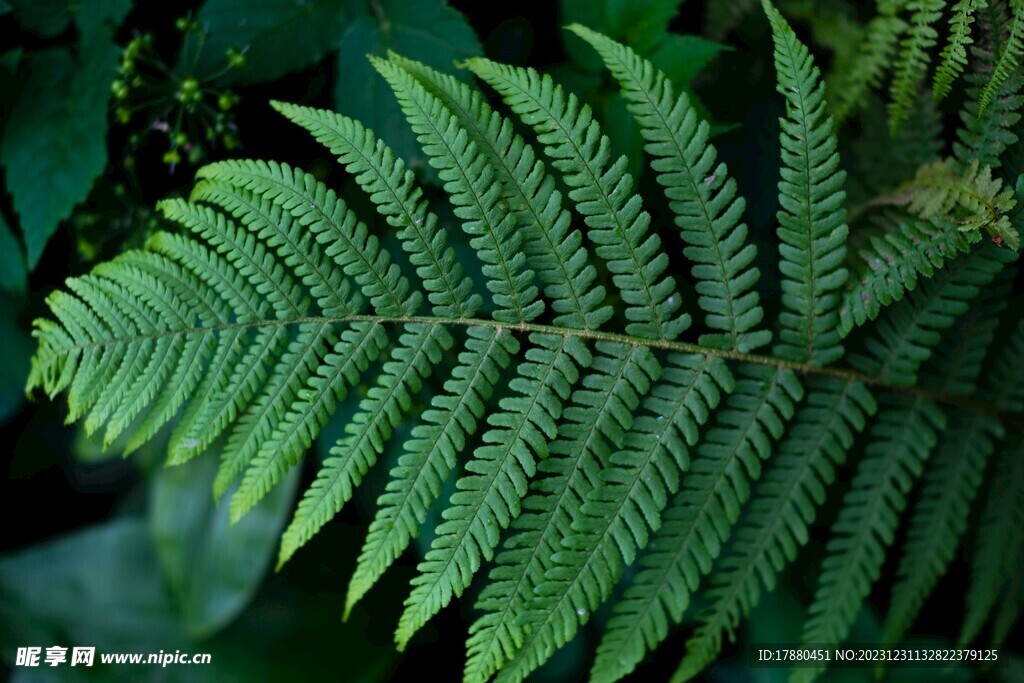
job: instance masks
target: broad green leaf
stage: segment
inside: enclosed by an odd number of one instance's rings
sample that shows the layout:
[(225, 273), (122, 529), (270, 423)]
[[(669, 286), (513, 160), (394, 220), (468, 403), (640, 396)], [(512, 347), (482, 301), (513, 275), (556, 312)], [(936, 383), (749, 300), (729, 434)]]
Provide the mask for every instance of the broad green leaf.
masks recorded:
[(216, 505), (210, 492), (218, 465), (217, 458), (210, 455), (183, 466), (162, 468), (155, 473), (150, 495), (149, 524), (162, 570), (178, 599), (185, 628), (192, 637), (203, 638), (215, 633), (238, 615), (250, 601), (265, 574), (287, 517), (291, 509), (301, 469), (296, 468), (236, 525), (229, 525), (228, 496)]
[(24, 28), (33, 33), (46, 37), (55, 36), (67, 28), (71, 19), (71, 2), (67, 0), (9, 0), (9, 6), (13, 8), (15, 17)]
[(198, 74), (204, 75), (219, 71), (225, 64), (227, 51), (233, 49), (246, 52), (246, 66), (228, 72), (224, 78), (237, 83), (249, 83), (270, 81), (316, 63), (335, 47), (344, 25), (344, 0), (259, 0), (209, 0), (202, 7), (197, 17), (208, 34), (199, 57)]
[(49, 49), (32, 54), (24, 63), (17, 77), (25, 86), (10, 112), (0, 144), (0, 161), (7, 169), (7, 185), (19, 217), (30, 271), (37, 264), (45, 246), (62, 221), (69, 217), (74, 207), (86, 198), (94, 181), (106, 165), (107, 102), (120, 51), (111, 42), (113, 30), (130, 8), (129, 0), (87, 0), (75, 5), (75, 19), (82, 39), (75, 56), (68, 49)]
[(390, 50), (439, 70), (457, 75), (464, 80), (468, 79), (466, 73), (455, 69), (456, 62), (482, 54), (479, 41), (463, 15), (440, 0), (381, 0), (374, 4), (374, 12), (359, 16), (347, 27), (340, 40), (334, 97), (337, 111), (358, 120), (368, 128), (373, 129), (410, 167), (433, 174), (388, 85), (376, 72), (365, 57), (369, 54), (384, 56)]
[(0, 290), (11, 292), (24, 292), (26, 285), (26, 270), (24, 253), (17, 239), (1, 213), (0, 216)]

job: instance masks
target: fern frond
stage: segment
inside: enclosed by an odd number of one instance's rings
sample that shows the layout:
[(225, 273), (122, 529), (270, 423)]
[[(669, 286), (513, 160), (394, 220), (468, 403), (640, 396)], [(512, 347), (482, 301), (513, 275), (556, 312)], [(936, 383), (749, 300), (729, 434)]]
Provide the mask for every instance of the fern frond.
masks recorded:
[(605, 298), (605, 287), (595, 283), (596, 273), (578, 230), (571, 230), (571, 214), (561, 205), (561, 195), (531, 146), (515, 133), (510, 121), (492, 110), (480, 92), (453, 77), (433, 70), (420, 63), (391, 54), (390, 60), (412, 75), (440, 101), (456, 119), (485, 157), (502, 186), (504, 199), (526, 233), (523, 245), (529, 266), (536, 271), (555, 312), (554, 324), (561, 326), (583, 329), (596, 329), (612, 316), (612, 307), (602, 304)]
[(1015, 74), (1019, 75), (1024, 59), (1024, 0), (1010, 0), (1011, 16), (1007, 37), (1002, 47), (1002, 51), (994, 67), (991, 77), (980, 95), (979, 104), (979, 115), (983, 114), (992, 103), (998, 92), (1005, 82)]
[(982, 110), (980, 100), (995, 71), (1000, 49), (1004, 43), (1003, 36), (1004, 26), (1009, 23), (1003, 3), (992, 3), (979, 22), (985, 37), (971, 48), (975, 65), (968, 77), (967, 99), (960, 116), (962, 123), (953, 146), (954, 154), (962, 166), (968, 166), (975, 160), (982, 166), (1001, 167), (1003, 153), (1018, 140), (1017, 124), (1021, 117), (1020, 111), (1024, 104), (1024, 73), (1019, 69), (1008, 73), (1004, 83), (992, 92), (989, 104)]
[(535, 346), (528, 350), (509, 388), (515, 393), (501, 400), (499, 412), (492, 413), (487, 420), (491, 427), (483, 437), (484, 446), (478, 448), (466, 466), (467, 473), (460, 478), (445, 517), (446, 521), (438, 527), (430, 550), (420, 565), (396, 633), (396, 641), (401, 649), (427, 620), (464, 591), (483, 562), (492, 558), (500, 533), (519, 515), (522, 497), (526, 494), (528, 480), (536, 474), (536, 460), (543, 460), (548, 454), (548, 443), (557, 436), (556, 426), (562, 407), (578, 377), (578, 367), (588, 367), (592, 360), (584, 343), (577, 338), (535, 334), (529, 338)]
[(808, 541), (808, 529), (825, 497), (825, 487), (835, 479), (835, 466), (843, 462), (856, 434), (864, 428), (868, 415), (875, 412), (875, 400), (862, 384), (854, 382), (815, 378), (808, 382), (806, 397), (793, 420), (793, 425), (777, 448), (770, 467), (763, 475), (730, 540), (729, 547), (712, 573), (706, 594), (710, 603), (698, 616), (699, 626), (686, 645), (687, 653), (673, 677), (674, 683), (690, 680), (713, 661), (721, 647), (724, 633), (732, 634), (739, 622), (759, 601), (763, 583), (769, 589), (774, 588), (777, 574), (795, 558), (798, 548)]
[(920, 220), (909, 217), (896, 217), (890, 220), (886, 216), (882, 223), (884, 230), (868, 237), (868, 246), (858, 250), (854, 270), (855, 284), (846, 292), (840, 313), (840, 323), (844, 335), (854, 328), (876, 318), (883, 308), (901, 300), (907, 292), (915, 289), (921, 277), (930, 278), (950, 261), (968, 252), (982, 237), (979, 231), (961, 232), (954, 224)]
[(639, 563), (642, 568), (616, 604), (591, 670), (592, 681), (610, 683), (630, 673), (646, 652), (655, 648), (668, 634), (669, 624), (680, 622), (701, 575), (709, 571), (750, 493), (750, 482), (760, 477), (761, 463), (771, 455), (773, 441), (779, 438), (804, 391), (793, 373), (745, 365), (739, 369), (735, 387), (698, 444), (693, 462), (665, 515), (662, 528), (655, 533)]
[(994, 438), (1000, 431), (997, 423), (977, 416), (966, 418), (956, 416), (950, 426), (925, 475), (919, 500), (910, 519), (907, 538), (897, 571), (897, 581), (893, 588), (881, 642), (898, 643), (913, 622), (925, 600), (953, 558), (961, 537), (966, 530), (970, 506), (980, 487), (985, 466), (995, 447)]
[[(376, 385), (360, 403), (359, 410), (345, 428), (346, 435), (332, 449), (299, 504), (292, 522), (283, 534), (278, 562), (279, 568), (343, 507), (367, 471), (375, 462), (386, 441), (410, 407), (412, 394), (418, 392), (424, 379), (430, 375), (433, 367), (454, 342), (447, 330), (440, 324), (407, 324), (389, 361), (385, 362)], [(280, 439), (271, 437), (267, 448), (281, 449)], [(349, 380), (353, 381), (359, 374), (353, 371)], [(368, 328), (367, 337), (374, 336)], [(365, 364), (357, 370), (365, 371)]]
[[(335, 193), (306, 172), (272, 161), (229, 160), (208, 165), (197, 171), (197, 178), (213, 181), (220, 181), (239, 190), (249, 191), (279, 206), (312, 233), (318, 243), (326, 245), (324, 253), (335, 260), (345, 273), (357, 282), (375, 310), (382, 315), (412, 316), (423, 298), (419, 291), (412, 291), (408, 281), (375, 236), (369, 235), (366, 226), (362, 224)], [(265, 230), (272, 229), (273, 223), (262, 223), (258, 226)], [(293, 253), (297, 255), (303, 245), (299, 242)], [(198, 189), (201, 197), (203, 192), (201, 183)]]
[(1024, 440), (1018, 435), (1000, 448), (993, 466), (997, 476), (993, 477), (987, 490), (971, 566), (970, 582), (966, 594), (966, 611), (958, 643), (965, 645), (973, 641), (991, 614), (1002, 592), (1006, 589), (1014, 575), (1020, 573), (1020, 564), (1014, 564), (1024, 547)]
[(572, 522), (570, 534), (562, 540), (542, 581), (520, 619), (529, 626), (529, 633), (499, 673), (497, 681), (521, 681), (574, 636), (578, 628), (602, 602), (608, 599), (625, 563), (633, 563), (637, 549), (647, 544), (650, 531), (660, 527), (660, 513), (678, 486), (679, 472), (689, 466), (689, 447), (696, 443), (699, 426), (705, 423), (721, 398), (721, 388), (728, 392), (733, 388), (733, 379), (725, 365), (716, 359), (672, 354), (660, 378), (643, 403), (645, 413), (625, 435), (624, 446), (602, 464), (597, 486), (586, 493), (586, 501)]
[[(870, 432), (870, 443), (853, 479), (851, 487), (844, 497), (841, 512), (833, 528), (833, 538), (829, 541), (816, 592), (803, 629), (803, 643), (839, 643), (843, 642), (873, 584), (880, 576), (886, 548), (891, 545), (911, 487), (922, 472), (924, 464), (946, 423), (946, 416), (928, 401), (917, 399), (909, 401), (885, 397), (877, 420)], [(790, 681), (809, 681), (816, 678), (825, 667), (795, 668)]]
[(598, 52), (620, 85), (629, 110), (637, 121), (647, 142), (645, 149), (654, 159), (652, 165), (669, 201), (686, 247), (683, 254), (695, 263), (692, 270), (699, 296), (698, 305), (706, 312), (705, 325), (720, 332), (701, 335), (700, 344), (747, 352), (770, 342), (770, 331), (757, 329), (764, 316), (755, 286), (760, 273), (753, 265), (757, 247), (747, 242), (747, 227), (741, 220), (745, 204), (724, 164), (716, 164), (717, 150), (709, 142), (710, 128), (708, 122), (700, 120), (686, 93), (674, 96), (672, 85), (667, 76), (627, 47), (579, 25), (568, 28), (591, 44)]
[(951, 91), (954, 81), (962, 74), (967, 62), (967, 47), (974, 42), (971, 36), (971, 28), (975, 20), (975, 13), (987, 6), (989, 0), (958, 0), (951, 10), (949, 38), (939, 57), (939, 62), (933, 84), (933, 95), (936, 100), (944, 99)]
[(230, 515), (233, 523), (254, 507), (300, 458), (324, 425), (338, 402), (347, 395), (348, 388), (355, 385), (361, 373), (374, 361), (387, 345), (387, 334), (381, 325), (357, 323), (338, 337), (329, 323), (301, 324), (299, 335), (283, 356), (282, 371), (268, 382), (260, 398), (265, 400), (254, 404), (249, 423), (243, 418), (237, 431), (232, 434), (226, 448), (221, 483), (239, 466), (244, 467), (244, 476), (231, 498)]
[(857, 53), (857, 57), (849, 62), (847, 69), (836, 71), (834, 76), (828, 83), (827, 92), (832, 113), (838, 124), (863, 107), (870, 89), (881, 87), (885, 73), (892, 61), (900, 40), (909, 25), (901, 18), (893, 15), (880, 14), (874, 18), (865, 26), (862, 41)]
[(890, 89), (890, 128), (892, 135), (902, 126), (913, 103), (918, 87), (925, 78), (930, 60), (930, 51), (937, 42), (938, 34), (934, 25), (941, 18), (945, 5), (945, 0), (908, 0), (905, 4), (908, 11), (912, 13), (906, 35), (901, 42), (901, 46)]
[(772, 27), (779, 91), (787, 101), (788, 117), (780, 120), (783, 167), (779, 187), (781, 209), (778, 213), (782, 280), (782, 302), (785, 310), (780, 314), (781, 331), (775, 353), (792, 360), (822, 365), (835, 361), (843, 354), (838, 330), (840, 297), (848, 273), (843, 266), (848, 230), (844, 222), (844, 172), (840, 170), (834, 124), (825, 107), (824, 86), (808, 51), (779, 13), (767, 0), (762, 1)]
[(633, 413), (661, 370), (655, 359), (642, 346), (633, 349), (602, 343), (587, 374), (564, 412), (565, 419), (551, 448), (551, 456), (538, 467), (545, 476), (534, 481), (523, 505), (526, 512), (517, 518), (489, 577), (491, 581), (480, 595), (476, 607), (485, 613), (471, 626), (464, 680), (468, 683), (486, 681), (521, 647), (531, 628), (520, 619), (554, 561), (553, 555), (561, 549), (561, 540), (570, 534), (573, 520), (584, 503), (587, 493), (596, 486), (600, 468), (609, 460), (613, 448), (622, 447), (626, 432), (633, 427)]
[(1013, 254), (989, 243), (953, 263), (937, 273), (935, 278), (924, 283), (906, 298), (888, 309), (886, 317), (879, 322), (872, 337), (864, 345), (871, 355), (858, 355), (851, 357), (851, 363), (856, 367), (895, 385), (909, 386), (915, 384), (921, 364), (930, 357), (941, 338), (941, 331), (948, 329), (966, 312), (971, 301), (994, 280), (1003, 266), (1014, 258)]
[(581, 105), (575, 94), (566, 96), (548, 75), (542, 75), (533, 70), (498, 64), (485, 59), (473, 58), (466, 63), (470, 69), (499, 92), (513, 112), (536, 131), (545, 152), (570, 188), (569, 195), (589, 228), (588, 237), (596, 246), (596, 254), (604, 259), (627, 307), (627, 333), (645, 338), (671, 340), (687, 329), (691, 322), (688, 314), (677, 314), (682, 302), (672, 277), (664, 274), (669, 260), (661, 248), (660, 237), (649, 232), (650, 215), (642, 209), (640, 196), (633, 194), (633, 180), (625, 170), (627, 161), (623, 156), (610, 163), (610, 141), (603, 135), (588, 105)]
[(274, 108), (295, 123), (305, 128), (332, 152), (369, 197), (381, 215), (394, 227), (398, 228), (398, 236), (428, 294), (434, 313), (439, 317), (470, 318), (480, 308), (481, 296), (472, 292), (472, 283), (457, 260), (452, 248), (446, 245), (445, 231), (439, 229), (437, 216), (431, 212), (420, 188), (416, 185), (414, 175), (391, 149), (358, 122), (333, 112), (273, 101)]
[(907, 210), (924, 219), (952, 220), (962, 232), (986, 230), (999, 244), (1004, 243), (1015, 252), (1021, 247), (1021, 238), (1007, 215), (1017, 205), (1013, 188), (1005, 188), (1001, 179), (993, 177), (991, 166), (982, 168), (976, 160), (960, 174), (956, 171), (952, 158), (922, 167), (913, 181), (903, 187), (899, 201), (906, 201)]
[(355, 604), (377, 581), (417, 534), (419, 526), (425, 521), (429, 508), (440, 494), (442, 485), (455, 469), (457, 454), (463, 451), (483, 414), (483, 406), (490, 397), (502, 371), (507, 367), (520, 347), (513, 335), (494, 329), (469, 328), (469, 337), (449, 380), (444, 385), (445, 393), (434, 398), (430, 407), (421, 417), (423, 424), (416, 427), (391, 475), (386, 492), (378, 499), (379, 508), (369, 530), (346, 596), (345, 619)]
[(541, 313), (544, 307), (532, 282), (534, 273), (526, 267), (526, 258), (521, 249), (522, 237), (515, 229), (515, 217), (501, 207), (501, 185), (494, 182), (494, 174), (483, 155), (460, 129), (454, 117), (439, 100), (425, 90), (411, 75), (389, 62), (371, 57), (371, 62), (393, 89), (401, 107), (441, 180), (455, 208), (456, 216), (464, 220), (463, 229), (471, 238), (471, 244), (484, 262), (483, 269), (498, 310), (494, 315), (497, 320), (510, 323), (529, 321)]

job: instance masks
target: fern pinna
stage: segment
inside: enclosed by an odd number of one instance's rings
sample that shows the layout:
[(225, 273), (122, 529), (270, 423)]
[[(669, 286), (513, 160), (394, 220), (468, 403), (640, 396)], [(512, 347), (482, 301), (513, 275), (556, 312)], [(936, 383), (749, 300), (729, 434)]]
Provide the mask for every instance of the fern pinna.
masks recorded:
[[(354, 414), (306, 490), (280, 543), (281, 566), (342, 509), (402, 422), (415, 421), (372, 521), (347, 593), (346, 615), (410, 545), (437, 504), (445, 511), (412, 584), (396, 634), (399, 647), (478, 578), (477, 619), (469, 630), (465, 681), (523, 680), (577, 633), (603, 603), (613, 602), (591, 673), (597, 682), (625, 677), (696, 606), (696, 621), (675, 679), (688, 680), (703, 670), (807, 541), (833, 483), (850, 473), (803, 632), (807, 643), (842, 642), (878, 578), (906, 510), (909, 522), (886, 624), (886, 639), (902, 638), (966, 535), (967, 509), (984, 500), (965, 643), (992, 617), (997, 637), (1012, 627), (1021, 592), (1022, 439), (1007, 426), (1024, 407), (1024, 326), (1007, 318), (1023, 183), (1003, 185), (1016, 140), (1011, 73), (969, 117), (953, 157), (927, 165), (867, 207), (874, 222), (851, 240), (835, 125), (818, 69), (784, 18), (766, 1), (783, 116), (777, 223), (780, 308), (773, 324), (760, 300), (755, 248), (744, 221), (745, 204), (688, 96), (632, 49), (579, 25), (569, 27), (600, 54), (640, 129), (684, 250), (667, 249), (626, 168), (586, 104), (541, 73), (477, 58), (464, 65), (498, 94), (521, 127), (465, 82), (397, 55), (373, 59), (429, 158), (473, 252), (457, 256), (444, 226), (404, 162), (359, 122), (330, 112), (278, 102), (273, 107), (328, 148), (394, 232), (394, 242), (372, 233), (340, 196), (308, 172), (277, 162), (224, 161), (201, 168), (191, 198), (162, 201), (160, 212), (178, 227), (76, 279), (48, 299), (55, 319), (36, 321), (37, 350), (28, 387), (68, 393), (69, 414), (111, 444), (127, 433), (128, 452), (164, 432), (172, 465), (214, 450), (222, 459), (213, 495), (226, 496), (236, 521), (297, 465), (342, 399), (366, 385)], [(976, 3), (958, 3), (957, 38), (963, 44)], [(421, 412), (415, 398), (431, 380), (439, 387)], [(985, 485), (990, 459), (1006, 474)], [(794, 677), (811, 679), (820, 671), (802, 667)], [(696, 322), (702, 333), (693, 341), (682, 338)]]

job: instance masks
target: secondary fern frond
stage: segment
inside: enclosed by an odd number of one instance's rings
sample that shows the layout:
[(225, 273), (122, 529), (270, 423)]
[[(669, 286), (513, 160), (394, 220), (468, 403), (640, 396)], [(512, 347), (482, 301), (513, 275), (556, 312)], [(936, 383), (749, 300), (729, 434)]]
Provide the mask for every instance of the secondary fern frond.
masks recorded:
[(984, 114), (985, 110), (991, 105), (997, 93), (1006, 81), (1015, 74), (1019, 74), (1024, 57), (1024, 0), (1010, 0), (1011, 18), (1007, 37), (989, 80), (979, 98), (979, 114)]
[(855, 59), (850, 61), (848, 69), (836, 72), (828, 84), (828, 94), (833, 115), (837, 122), (842, 122), (864, 105), (870, 89), (880, 87), (887, 69), (891, 63), (901, 38), (908, 26), (902, 18), (889, 14), (881, 14), (869, 22), (864, 28), (863, 37)]
[(764, 7), (773, 31), (778, 90), (787, 100), (788, 117), (780, 120), (783, 167), (779, 187), (781, 209), (778, 214), (784, 312), (780, 316), (781, 329), (776, 353), (796, 361), (824, 365), (836, 360), (843, 354), (838, 330), (840, 295), (848, 274), (843, 265), (848, 230), (844, 222), (844, 172), (839, 169), (839, 159), (833, 121), (826, 111), (823, 84), (809, 53), (776, 9), (764, 0)]
[(901, 42), (901, 50), (894, 71), (890, 92), (890, 103), (889, 108), (891, 133), (895, 133), (904, 123), (907, 113), (911, 109), (918, 85), (923, 81), (930, 62), (930, 50), (937, 42), (938, 34), (934, 26), (940, 19), (945, 5), (945, 0), (909, 0), (905, 3), (908, 11), (912, 13), (906, 35)]
[(975, 20), (975, 12), (988, 6), (987, 0), (958, 0), (951, 11), (949, 38), (939, 57), (939, 61), (933, 85), (933, 93), (936, 100), (944, 99), (951, 91), (954, 81), (962, 74), (967, 62), (967, 47), (974, 42), (971, 36), (971, 27)]

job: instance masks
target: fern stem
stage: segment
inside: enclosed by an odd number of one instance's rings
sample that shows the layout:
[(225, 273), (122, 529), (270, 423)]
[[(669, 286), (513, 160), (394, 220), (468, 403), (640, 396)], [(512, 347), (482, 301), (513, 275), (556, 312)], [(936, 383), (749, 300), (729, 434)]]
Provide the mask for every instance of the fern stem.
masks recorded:
[(766, 355), (746, 353), (686, 342), (644, 338), (625, 334), (596, 330), (569, 329), (550, 325), (523, 322), (512, 324), (479, 318), (450, 319), (427, 316), (380, 316), (355, 314), (341, 317), (305, 317), (282, 320), (261, 320), (164, 331), (65, 347), (60, 350), (66, 353), (171, 336), (280, 325), (373, 323), (386, 324), (435, 324), (449, 326), (482, 327), (506, 330), (515, 333), (532, 334), (536, 333), (578, 338), (587, 341), (602, 341), (640, 346), (658, 350), (701, 355), (731, 361), (791, 370), (801, 375), (818, 376), (859, 383), (972, 411), (988, 414), (1001, 420), (1005, 425), (1024, 429), (1024, 420), (1012, 417), (994, 402), (980, 400), (935, 389), (893, 384), (880, 377), (841, 367), (812, 365)]

